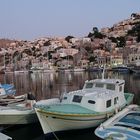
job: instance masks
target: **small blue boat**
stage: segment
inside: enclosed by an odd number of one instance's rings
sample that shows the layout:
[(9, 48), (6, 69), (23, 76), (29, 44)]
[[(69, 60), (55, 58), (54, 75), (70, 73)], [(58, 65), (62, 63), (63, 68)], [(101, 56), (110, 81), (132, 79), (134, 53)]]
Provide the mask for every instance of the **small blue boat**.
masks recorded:
[(12, 95), (16, 93), (16, 91), (13, 84), (0, 84), (0, 95)]
[(6, 89), (4, 90), (9, 90), (14, 88), (14, 85), (12, 84), (0, 84), (0, 87)]
[(128, 106), (117, 114), (109, 119), (103, 123), (95, 130), (95, 134), (99, 137), (103, 139), (110, 140), (136, 140), (140, 139), (140, 106), (136, 105), (130, 105)]

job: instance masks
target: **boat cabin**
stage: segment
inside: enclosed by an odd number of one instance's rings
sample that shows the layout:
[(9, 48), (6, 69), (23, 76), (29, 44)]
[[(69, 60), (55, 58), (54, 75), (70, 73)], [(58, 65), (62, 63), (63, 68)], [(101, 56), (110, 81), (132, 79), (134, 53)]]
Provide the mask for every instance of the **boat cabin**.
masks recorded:
[(88, 90), (92, 89), (91, 90), (95, 88), (99, 90), (102, 89), (110, 90), (115, 92), (122, 93), (124, 92), (124, 86), (125, 82), (124, 80), (116, 79), (97, 79), (95, 80), (85, 81), (85, 83), (83, 89), (84, 90)]
[(81, 106), (97, 112), (105, 112), (118, 107), (122, 106), (126, 104), (126, 100), (124, 94), (124, 85), (125, 81), (124, 80), (112, 79), (95, 79), (97, 80), (86, 81), (82, 90), (73, 91), (68, 93), (69, 94), (64, 94), (62, 101), (62, 103), (67, 104), (74, 104), (79, 105)]

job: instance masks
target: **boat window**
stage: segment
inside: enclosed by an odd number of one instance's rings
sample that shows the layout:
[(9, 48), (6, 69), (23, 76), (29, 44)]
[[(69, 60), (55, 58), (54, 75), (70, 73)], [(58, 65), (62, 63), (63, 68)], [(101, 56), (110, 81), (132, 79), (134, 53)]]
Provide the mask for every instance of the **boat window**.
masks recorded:
[(140, 128), (138, 127), (134, 127), (134, 125), (130, 126), (126, 124), (127, 125), (123, 124), (116, 124), (113, 126), (119, 126), (129, 128), (139, 131), (140, 131)]
[(73, 100), (71, 101), (75, 102), (80, 103), (82, 99), (83, 96), (74, 95)]
[(107, 83), (106, 88), (110, 90), (115, 90), (115, 85), (113, 84), (108, 84)]
[(106, 102), (106, 106), (107, 108), (111, 106), (111, 99)]
[(115, 97), (114, 100), (114, 105), (118, 103), (118, 97)]
[(136, 112), (137, 113), (133, 112), (135, 113), (130, 113), (125, 116), (118, 121), (121, 122), (125, 123), (126, 122), (130, 124), (136, 125), (140, 125), (140, 113)]
[(120, 86), (119, 89), (120, 93), (122, 90), (122, 86)]
[(92, 100), (88, 100), (88, 103), (93, 104), (97, 103), (96, 102)]
[(68, 99), (66, 98), (68, 97), (63, 97), (64, 100)]
[(86, 88), (92, 88), (93, 87), (93, 83), (86, 83), (85, 89)]
[(104, 87), (104, 84), (100, 83), (96, 83), (95, 87), (102, 87), (100, 88)]

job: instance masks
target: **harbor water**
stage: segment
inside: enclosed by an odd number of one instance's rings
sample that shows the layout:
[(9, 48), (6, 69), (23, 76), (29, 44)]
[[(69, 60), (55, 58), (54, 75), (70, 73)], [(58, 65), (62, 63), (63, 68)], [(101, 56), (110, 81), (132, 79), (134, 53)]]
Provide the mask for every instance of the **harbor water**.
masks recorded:
[[(18, 95), (24, 94), (30, 92), (35, 96), (36, 100), (48, 99), (50, 98), (59, 97), (63, 94), (70, 91), (81, 89), (83, 86), (85, 81), (97, 78), (101, 78), (101, 73), (97, 72), (74, 72), (76, 73), (70, 72), (48, 73), (36, 72), (30, 73), (16, 72), (18, 73), (13, 73), (1, 74), (0, 77), (0, 83), (13, 83), (15, 86), (17, 94)], [(4, 133), (10, 136), (15, 140), (33, 140), (56, 139), (56, 137), (50, 137), (46, 138), (44, 135), (40, 125), (39, 122), (38, 123), (27, 125), (18, 125), (8, 126), (4, 127), (3, 133)], [(124, 79), (125, 81), (125, 92), (135, 93), (134, 94), (134, 98), (133, 103), (140, 104), (140, 75), (133, 74), (127, 73), (108, 72), (105, 74), (105, 78), (115, 78)], [(90, 129), (74, 131), (70, 131), (65, 133), (61, 133), (57, 135), (57, 139), (62, 140), (78, 140), (76, 139), (84, 140), (86, 139), (91, 140), (95, 140), (99, 139), (94, 135), (94, 131), (95, 127)], [(3, 129), (3, 126), (1, 126), (1, 129)]]

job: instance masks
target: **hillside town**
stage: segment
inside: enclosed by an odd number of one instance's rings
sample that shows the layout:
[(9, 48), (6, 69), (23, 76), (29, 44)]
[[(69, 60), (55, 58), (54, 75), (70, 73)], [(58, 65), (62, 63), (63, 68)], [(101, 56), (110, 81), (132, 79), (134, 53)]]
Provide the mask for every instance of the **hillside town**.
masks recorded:
[(105, 65), (109, 68), (115, 67), (119, 65), (123, 65), (128, 66), (138, 64), (140, 61), (140, 13), (132, 13), (129, 18), (118, 23), (116, 23), (111, 27), (106, 27), (99, 30), (96, 26), (91, 30), (87, 36), (78, 38), (70, 35), (66, 37), (52, 37), (54, 38), (47, 37), (43, 37), (32, 41), (22, 40), (16, 40), (0, 39), (0, 69), (1, 71), (5, 70), (9, 71), (39, 69), (54, 70), (52, 69), (58, 70), (56, 69), (82, 68), (87, 70), (91, 68), (96, 66), (101, 67)]

